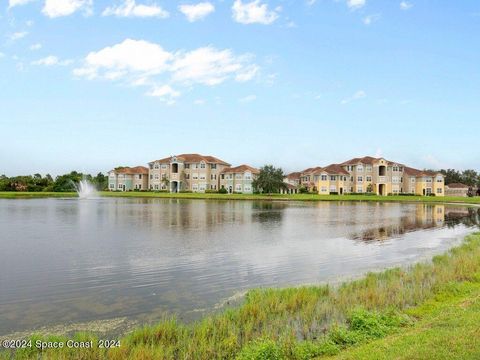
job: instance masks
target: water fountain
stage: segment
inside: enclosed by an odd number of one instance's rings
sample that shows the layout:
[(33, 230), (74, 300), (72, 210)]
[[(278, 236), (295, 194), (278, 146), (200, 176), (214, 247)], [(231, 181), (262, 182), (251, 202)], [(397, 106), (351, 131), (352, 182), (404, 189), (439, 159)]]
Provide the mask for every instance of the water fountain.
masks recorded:
[(97, 191), (94, 185), (84, 178), (79, 183), (75, 184), (75, 188), (77, 192), (80, 199), (84, 199), (89, 198), (96, 196), (97, 196)]

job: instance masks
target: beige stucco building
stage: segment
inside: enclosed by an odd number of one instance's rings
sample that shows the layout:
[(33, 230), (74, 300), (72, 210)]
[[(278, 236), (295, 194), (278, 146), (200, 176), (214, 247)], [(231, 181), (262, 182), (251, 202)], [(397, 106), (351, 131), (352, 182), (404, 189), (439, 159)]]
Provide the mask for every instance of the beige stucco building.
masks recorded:
[(148, 168), (141, 166), (135, 167), (120, 167), (115, 169), (108, 172), (108, 189), (111, 191), (130, 191), (134, 190), (141, 191), (148, 189)]
[(229, 168), (225, 168), (222, 172), (220, 176), (220, 188), (226, 189), (228, 193), (243, 193), (250, 194), (254, 192), (253, 185), (254, 178), (259, 174), (259, 170), (248, 165), (240, 165), (240, 166)]
[(322, 194), (373, 193), (380, 195), (388, 195), (407, 194), (445, 196), (445, 190), (444, 177), (441, 173), (418, 170), (399, 163), (381, 158), (368, 157), (354, 158), (339, 164), (332, 164), (325, 167), (317, 167), (304, 170), (300, 177), (300, 185), (305, 187), (310, 191)]
[(150, 190), (159, 191), (180, 192), (180, 191), (203, 192), (210, 190), (214, 191), (219, 189), (219, 183), (220, 175), (226, 167), (230, 167), (230, 164), (213, 156), (208, 156), (197, 154), (180, 154), (153, 161), (149, 163), (149, 181), (148, 186)]

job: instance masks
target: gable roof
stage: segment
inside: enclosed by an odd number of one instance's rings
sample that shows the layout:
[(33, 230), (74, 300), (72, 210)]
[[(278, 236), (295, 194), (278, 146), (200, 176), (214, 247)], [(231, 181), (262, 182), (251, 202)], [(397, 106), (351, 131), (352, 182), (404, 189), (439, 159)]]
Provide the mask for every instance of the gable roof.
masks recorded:
[(253, 174), (259, 174), (260, 172), (259, 170), (255, 168), (245, 164), (235, 167), (226, 168), (221, 172), (224, 173), (243, 173), (249, 171)]
[(116, 169), (111, 170), (110, 172), (113, 172), (117, 174), (148, 174), (149, 171), (147, 167), (139, 166), (135, 167), (123, 167)]
[(391, 165), (396, 164), (402, 165), (403, 164), (393, 162), (380, 157), (381, 158), (377, 158), (369, 156), (364, 156), (366, 157), (359, 157), (348, 160), (340, 164), (340, 165), (344, 166), (345, 165), (355, 165), (361, 163), (367, 165), (371, 165), (376, 162), (382, 159), (384, 159), (387, 163), (387, 165)]
[(322, 169), (323, 171), (329, 173), (327, 174), (336, 175), (340, 174), (343, 175), (349, 175), (349, 171), (348, 173), (341, 165), (337, 164), (330, 164)]
[(293, 180), (297, 180), (300, 179), (301, 175), (301, 172), (293, 172), (291, 173), (286, 175), (286, 178)]
[[(177, 159), (186, 163), (198, 163), (202, 161), (207, 162), (205, 163), (222, 164), (220, 165), (230, 166), (230, 164), (222, 160), (212, 156), (207, 155), (195, 154), (182, 154), (178, 155), (175, 155)], [(156, 163), (154, 162), (165, 163), (170, 163), (171, 160), (173, 156), (170, 156), (165, 158), (149, 162), (149, 164)]]
[(442, 176), (444, 175), (439, 172), (437, 172), (425, 170), (420, 170), (413, 168), (405, 166), (404, 165), (404, 170), (407, 175), (419, 177), (420, 176), (431, 176), (442, 175)]
[(452, 183), (447, 185), (446, 186), (446, 187), (454, 189), (469, 189), (469, 186), (461, 183)]

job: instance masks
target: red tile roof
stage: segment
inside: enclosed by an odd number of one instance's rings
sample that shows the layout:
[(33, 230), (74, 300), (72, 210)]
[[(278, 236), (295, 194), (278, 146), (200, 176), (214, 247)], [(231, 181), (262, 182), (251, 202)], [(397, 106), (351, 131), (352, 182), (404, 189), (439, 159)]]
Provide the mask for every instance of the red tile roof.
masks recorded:
[(445, 186), (449, 187), (447, 188), (456, 189), (469, 189), (469, 186), (461, 183), (452, 183)]
[(380, 161), (378, 160), (384, 159), (387, 163), (389, 165), (397, 164), (401, 165), (403, 164), (393, 162), (385, 159), (383, 158), (377, 158), (369, 156), (365, 156), (365, 157), (358, 158), (354, 158), (346, 161), (340, 164), (341, 165), (355, 165), (361, 163), (367, 165), (371, 165), (375, 162)]
[[(210, 163), (219, 164), (223, 165), (230, 166), (230, 164), (222, 160), (212, 156), (207, 156), (199, 154), (181, 154), (176, 156), (177, 159), (186, 163), (198, 163), (202, 161), (206, 163)], [(153, 161), (148, 164), (151, 164), (155, 162), (164, 163), (170, 163), (171, 160), (173, 156), (172, 156), (161, 159)]]
[(285, 176), (289, 179), (296, 180), (300, 179), (301, 175), (301, 172), (293, 172)]
[(246, 164), (235, 167), (226, 168), (221, 172), (224, 173), (243, 173), (249, 171), (253, 174), (259, 174), (260, 172), (259, 170), (248, 165), (244, 165)]
[(420, 176), (430, 176), (432, 177), (438, 175), (442, 175), (441, 173), (432, 171), (424, 170), (420, 170), (405, 166), (404, 165), (404, 170), (407, 175), (419, 177)]
[(142, 166), (138, 166), (136, 167), (123, 167), (112, 170), (114, 172), (117, 174), (148, 174), (149, 171), (148, 168)]

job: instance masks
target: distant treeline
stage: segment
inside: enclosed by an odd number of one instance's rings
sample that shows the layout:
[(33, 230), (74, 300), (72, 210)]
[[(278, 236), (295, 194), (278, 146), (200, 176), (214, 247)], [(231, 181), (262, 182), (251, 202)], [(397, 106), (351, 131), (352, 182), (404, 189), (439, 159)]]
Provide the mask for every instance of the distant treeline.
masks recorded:
[[(4, 175), (0, 176), (0, 191), (31, 191), (40, 192), (44, 191), (59, 192), (64, 192), (75, 191), (75, 186), (74, 184), (85, 178), (95, 185), (98, 190), (107, 190), (108, 186), (108, 177), (102, 173), (98, 173), (96, 176), (80, 173), (76, 171), (72, 171), (71, 173), (58, 176), (54, 179), (48, 174), (44, 176), (38, 174), (23, 176), (8, 177)], [(446, 176), (445, 181), (447, 185), (453, 183), (462, 183), (474, 188), (480, 188), (480, 173), (474, 170), (468, 170), (460, 171), (453, 169), (443, 169), (439, 171)], [(270, 176), (270, 172), (274, 172), (276, 169), (270, 166), (272, 170), (267, 167), (262, 168), (262, 173), (266, 176), (260, 176), (257, 182), (263, 177), (272, 178), (274, 174)]]
[(44, 176), (38, 174), (23, 176), (8, 177), (4, 175), (0, 175), (0, 191), (21, 191), (44, 192), (68, 192), (75, 191), (75, 184), (85, 178), (95, 185), (99, 191), (107, 189), (108, 183), (108, 177), (101, 173), (94, 176), (73, 171), (71, 173), (57, 176), (54, 180), (51, 175), (48, 174)]
[(453, 169), (443, 169), (439, 171), (445, 175), (445, 184), (457, 183), (461, 183), (467, 185), (471, 187), (480, 188), (480, 173), (474, 170), (468, 170), (460, 171)]

